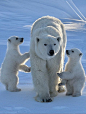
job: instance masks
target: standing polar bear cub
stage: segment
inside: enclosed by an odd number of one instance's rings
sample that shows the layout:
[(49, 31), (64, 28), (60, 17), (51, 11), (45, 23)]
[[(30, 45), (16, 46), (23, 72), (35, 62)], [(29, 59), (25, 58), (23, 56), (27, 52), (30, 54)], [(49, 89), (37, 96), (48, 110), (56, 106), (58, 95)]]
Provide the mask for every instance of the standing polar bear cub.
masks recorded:
[(6, 56), (3, 63), (2, 62), (1, 71), (1, 82), (5, 85), (6, 89), (7, 90), (12, 92), (16, 91), (20, 91), (22, 90), (17, 88), (18, 80), (19, 80), (18, 77), (18, 70), (21, 70), (25, 72), (30, 72), (30, 67), (29, 67), (25, 65), (24, 65), (26, 61), (30, 58), (30, 54), (28, 53), (23, 54), (23, 55), (20, 53), (19, 46), (23, 41), (23, 38), (20, 38), (16, 36), (13, 36), (8, 39), (7, 49)]
[[(31, 35), (30, 52), (31, 70), (34, 85), (37, 95), (35, 99), (40, 102), (50, 102), (52, 101), (51, 97), (53, 97), (57, 96), (58, 86), (59, 79), (57, 78), (56, 73), (57, 72), (62, 72), (63, 70), (64, 58), (66, 43), (66, 33), (63, 25), (61, 21), (58, 19), (54, 17), (49, 16), (45, 16), (41, 18), (40, 18), (33, 23), (31, 31)], [(61, 92), (61, 89), (60, 90)]]
[(67, 91), (66, 95), (72, 95), (73, 97), (77, 97), (82, 95), (82, 91), (85, 84), (85, 72), (81, 63), (81, 59), (82, 53), (81, 54), (80, 50), (76, 49), (70, 49), (72, 50), (67, 50), (66, 53), (68, 57), (69, 58), (67, 63), (65, 67), (65, 72), (59, 73), (57, 73), (59, 77), (63, 79), (61, 83), (60, 84), (60, 85), (65, 84), (66, 84)]

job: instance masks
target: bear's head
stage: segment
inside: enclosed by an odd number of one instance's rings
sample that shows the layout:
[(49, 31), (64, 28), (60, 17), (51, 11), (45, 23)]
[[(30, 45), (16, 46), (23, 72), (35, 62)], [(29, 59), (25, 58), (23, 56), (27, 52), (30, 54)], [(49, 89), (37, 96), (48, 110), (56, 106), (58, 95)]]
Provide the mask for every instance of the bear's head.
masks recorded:
[(47, 60), (52, 58), (59, 52), (61, 43), (61, 37), (60, 36), (56, 37), (49, 35), (41, 35), (40, 37), (36, 37), (35, 44), (36, 44), (35, 47), (35, 51), (38, 56), (44, 60)]
[(17, 46), (21, 44), (22, 43), (23, 43), (24, 38), (20, 38), (17, 36), (11, 36), (8, 40), (8, 45)]
[(80, 50), (76, 48), (75, 49), (67, 50), (66, 51), (67, 56), (71, 59), (75, 60), (76, 61), (80, 60), (80, 59), (82, 56), (82, 54)]

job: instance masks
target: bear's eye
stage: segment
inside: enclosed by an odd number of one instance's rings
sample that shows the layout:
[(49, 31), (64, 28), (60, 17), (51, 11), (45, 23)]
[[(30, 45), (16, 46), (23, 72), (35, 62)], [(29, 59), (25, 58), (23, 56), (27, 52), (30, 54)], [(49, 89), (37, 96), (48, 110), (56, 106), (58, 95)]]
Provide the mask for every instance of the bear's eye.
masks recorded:
[(56, 45), (55, 43), (54, 46)]
[(57, 39), (58, 43), (59, 42), (61, 38), (59, 36)]
[(47, 44), (44, 44), (44, 46), (47, 46)]
[(72, 52), (74, 53), (73, 49)]
[(78, 55), (81, 56), (83, 54), (81, 53)]
[(37, 42), (39, 42), (39, 38), (37, 38)]
[(18, 40), (18, 38), (15, 39)]

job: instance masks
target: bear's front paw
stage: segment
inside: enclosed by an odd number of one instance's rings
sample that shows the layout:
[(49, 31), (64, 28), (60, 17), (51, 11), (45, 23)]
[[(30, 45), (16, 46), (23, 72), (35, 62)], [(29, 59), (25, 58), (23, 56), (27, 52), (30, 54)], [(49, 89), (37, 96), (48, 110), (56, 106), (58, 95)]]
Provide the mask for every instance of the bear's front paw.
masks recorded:
[(30, 53), (28, 53), (30, 52), (26, 53), (27, 58), (30, 58)]
[(50, 98), (48, 99), (42, 99), (42, 102), (52, 102), (52, 99)]
[(57, 74), (61, 79), (62, 77), (62, 73), (57, 73)]
[(49, 96), (49, 98), (41, 98), (38, 96), (36, 96), (35, 99), (37, 102), (52, 102), (52, 100)]
[(25, 72), (31, 72), (31, 67), (29, 67), (25, 69)]

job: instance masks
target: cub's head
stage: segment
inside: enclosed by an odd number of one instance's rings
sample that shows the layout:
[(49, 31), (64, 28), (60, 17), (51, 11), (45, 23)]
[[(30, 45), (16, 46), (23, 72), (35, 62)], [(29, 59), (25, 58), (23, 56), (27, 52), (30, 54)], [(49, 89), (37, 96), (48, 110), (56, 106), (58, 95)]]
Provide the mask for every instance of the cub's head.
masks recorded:
[(38, 56), (43, 59), (46, 60), (53, 58), (59, 51), (60, 49), (60, 43), (61, 45), (60, 41), (61, 43), (61, 39), (58, 35), (58, 37), (55, 37), (50, 35), (44, 36), (44, 35), (40, 37), (37, 37), (35, 43), (36, 44), (35, 47), (35, 51)]
[(67, 56), (71, 59), (76, 60), (80, 60), (80, 59), (82, 56), (82, 54), (80, 50), (75, 48), (76, 49), (66, 50), (66, 52)]
[(21, 44), (22, 43), (23, 43), (24, 38), (20, 38), (17, 36), (11, 36), (8, 40), (8, 46), (10, 44), (14, 46), (17, 46)]

